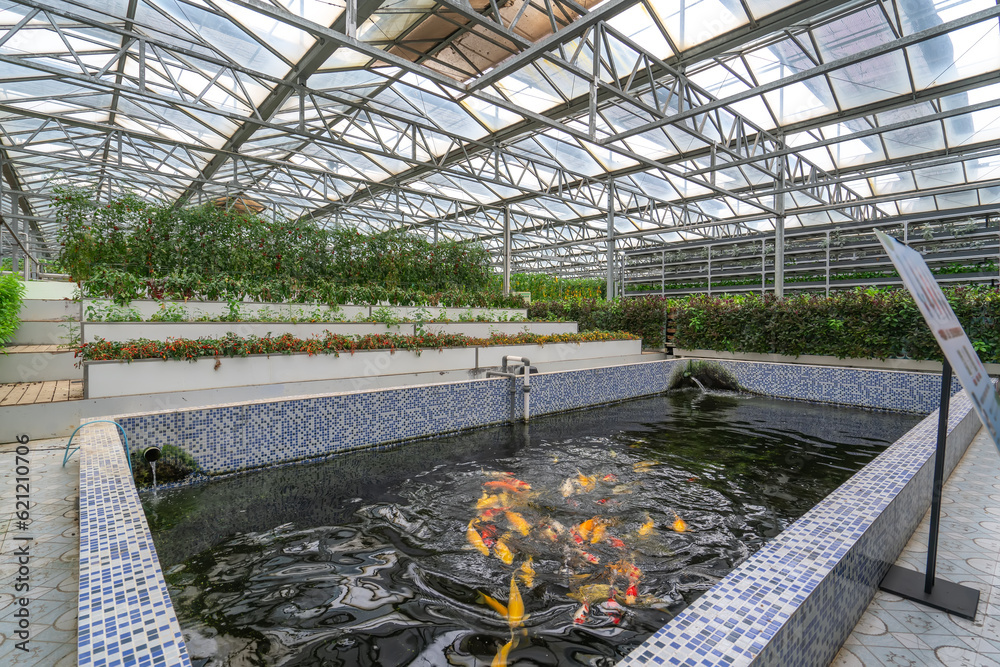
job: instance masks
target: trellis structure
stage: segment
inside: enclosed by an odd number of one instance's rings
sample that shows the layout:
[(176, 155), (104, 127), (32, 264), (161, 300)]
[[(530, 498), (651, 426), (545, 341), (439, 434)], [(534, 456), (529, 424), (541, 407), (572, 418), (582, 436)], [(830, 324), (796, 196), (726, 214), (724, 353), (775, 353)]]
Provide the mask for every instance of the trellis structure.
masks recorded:
[(1000, 5), (978, 0), (893, 0), (789, 2), (785, 0), (166, 0), (2, 0), (0, 6), (0, 166), (2, 173), (0, 254), (39, 257), (54, 251), (57, 223), (52, 216), (52, 189), (64, 185), (93, 188), (106, 198), (128, 190), (163, 201), (182, 204), (238, 196), (264, 203), (273, 214), (374, 231), (398, 229), (485, 242), (506, 272), (543, 270), (571, 275), (606, 275), (611, 284), (624, 256), (686, 243), (772, 236), (780, 291), (785, 230), (904, 222), (911, 219), (985, 217), (1000, 201)]

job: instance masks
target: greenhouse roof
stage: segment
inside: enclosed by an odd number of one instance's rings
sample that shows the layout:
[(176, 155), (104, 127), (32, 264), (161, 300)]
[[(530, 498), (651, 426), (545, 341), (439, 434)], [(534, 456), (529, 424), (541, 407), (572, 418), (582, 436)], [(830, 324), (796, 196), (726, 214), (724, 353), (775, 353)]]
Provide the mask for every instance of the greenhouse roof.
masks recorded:
[(192, 202), (243, 196), (281, 215), (368, 230), (404, 228), (503, 245), (505, 218), (510, 225), (515, 268), (592, 268), (605, 251), (611, 228), (618, 250), (634, 250), (694, 239), (729, 237), (771, 231), (780, 217), (786, 228), (933, 215), (967, 215), (995, 210), (1000, 199), (1000, 5), (982, 0), (809, 1), (765, 0), (332, 0), (0, 0), (0, 158), (3, 164), (5, 205), (52, 240), (51, 192), (60, 185), (97, 188), (105, 197), (131, 191), (166, 202)]

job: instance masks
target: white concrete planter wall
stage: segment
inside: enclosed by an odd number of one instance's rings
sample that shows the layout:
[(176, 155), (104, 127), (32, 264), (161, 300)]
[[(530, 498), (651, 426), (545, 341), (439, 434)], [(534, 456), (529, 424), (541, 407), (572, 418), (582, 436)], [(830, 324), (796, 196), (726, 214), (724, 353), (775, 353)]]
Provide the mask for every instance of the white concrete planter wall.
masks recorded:
[[(779, 363), (870, 369), (940, 373), (943, 365), (938, 361), (903, 359), (891, 359), (881, 360), (877, 359), (841, 358), (823, 355), (801, 355), (797, 357), (777, 354), (743, 353), (710, 350), (673, 348), (674, 357)], [(986, 363), (985, 368), (990, 375), (1000, 375), (1000, 364)]]
[[(443, 313), (446, 318), (456, 320), (463, 315), (476, 317), (482, 315), (499, 319), (509, 319), (516, 316), (527, 317), (527, 309), (500, 309), (428, 307), (420, 308), (389, 306), (363, 306), (339, 305), (341, 316), (347, 320), (353, 320), (359, 316), (370, 317), (373, 311), (386, 307), (399, 319), (416, 317), (418, 311), (429, 314), (430, 318), (439, 318)], [(129, 303), (128, 307), (137, 311), (143, 319), (148, 319), (167, 306), (175, 305), (183, 308), (191, 320), (204, 316), (221, 316), (229, 314), (229, 304), (225, 302), (199, 301), (171, 301), (137, 300)], [(266, 310), (287, 318), (307, 316), (317, 310), (327, 312), (332, 309), (325, 305), (317, 306), (313, 304), (239, 302), (239, 310), (244, 319), (250, 318), (254, 313)], [(84, 303), (84, 317), (88, 306), (93, 305), (103, 308), (113, 305), (111, 301), (99, 299), (86, 299)]]
[(53, 320), (43, 320), (41, 321), (22, 321), (14, 335), (11, 345), (58, 345), (67, 343), (71, 334), (71, 328), (78, 327), (76, 323)]
[[(220, 338), (231, 332), (243, 337), (254, 336), (263, 337), (269, 335), (274, 337), (289, 333), (299, 338), (323, 336), (326, 331), (342, 335), (363, 335), (391, 333), (405, 335), (415, 335), (416, 325), (412, 323), (389, 325), (378, 323), (339, 323), (245, 322), (89, 322), (82, 325), (82, 342), (92, 342), (100, 339), (119, 342), (140, 339), (165, 341), (169, 338), (194, 339), (204, 337)], [(576, 323), (524, 322), (518, 323), (500, 322), (494, 323), (459, 322), (424, 325), (424, 331), (436, 333), (463, 334), (468, 336), (486, 338), (494, 333), (513, 334), (525, 332), (547, 335), (578, 332)]]
[(502, 365), (502, 356), (509, 355), (527, 357), (532, 365), (536, 364), (571, 360), (616, 357), (641, 354), (641, 340), (625, 340), (621, 341), (609, 341), (574, 343), (554, 343), (539, 345), (494, 346), (479, 348), (478, 363), (480, 367), (494, 367)]
[(62, 320), (67, 317), (77, 319), (80, 315), (80, 303), (67, 299), (24, 299), (19, 314), (20, 320)]
[(87, 399), (153, 393), (203, 390), (207, 389), (430, 372), (442, 372), (499, 366), (503, 355), (527, 356), (533, 363), (627, 355), (641, 353), (641, 341), (608, 341), (604, 342), (465, 348), (428, 349), (417, 352), (402, 350), (361, 350), (354, 353), (345, 352), (338, 355), (277, 354), (235, 358), (200, 358), (190, 362), (177, 360), (97, 361), (84, 363)]
[(413, 351), (361, 350), (354, 353), (344, 352), (338, 356), (323, 354), (260, 355), (238, 358), (201, 358), (191, 361), (140, 360), (129, 363), (114, 361), (85, 363), (86, 398), (96, 398), (150, 393), (150, 387), (155, 387), (156, 392), (165, 392), (336, 379), (423, 372), (430, 370), (444, 371), (475, 368), (476, 348), (423, 349), (419, 355)]
[(70, 379), (82, 379), (83, 375), (82, 369), (75, 366), (76, 360), (72, 351), (67, 350), (56, 352), (21, 352), (17, 351), (6, 354), (0, 354), (0, 383), (37, 382)]

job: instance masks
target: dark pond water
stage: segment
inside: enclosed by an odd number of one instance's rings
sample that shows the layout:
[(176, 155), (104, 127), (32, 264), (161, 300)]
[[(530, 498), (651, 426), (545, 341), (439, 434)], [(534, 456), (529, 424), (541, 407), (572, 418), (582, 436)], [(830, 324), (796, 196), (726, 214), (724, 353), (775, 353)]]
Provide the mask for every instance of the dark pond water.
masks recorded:
[[(918, 416), (864, 411), (739, 395), (682, 392), (534, 420), (530, 426), (499, 427), (405, 445), (391, 451), (359, 453), (318, 464), (290, 466), (143, 497), (144, 505), (193, 661), (197, 665), (491, 665), (610, 665), (618, 660), (919, 421)], [(521, 597), (526, 617), (518, 620), (517, 597)]]

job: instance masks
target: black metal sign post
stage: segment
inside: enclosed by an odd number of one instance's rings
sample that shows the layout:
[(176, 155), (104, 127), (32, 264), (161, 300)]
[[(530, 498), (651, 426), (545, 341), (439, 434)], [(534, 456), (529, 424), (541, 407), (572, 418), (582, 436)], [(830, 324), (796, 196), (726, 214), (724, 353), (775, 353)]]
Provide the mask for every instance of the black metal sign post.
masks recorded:
[(952, 370), (950, 363), (945, 359), (943, 364), (941, 386), (941, 396), (934, 471), (926, 572), (923, 576), (916, 571), (892, 565), (880, 584), (881, 589), (907, 599), (975, 621), (980, 594), (978, 590), (936, 578), (935, 573), (944, 471)]

